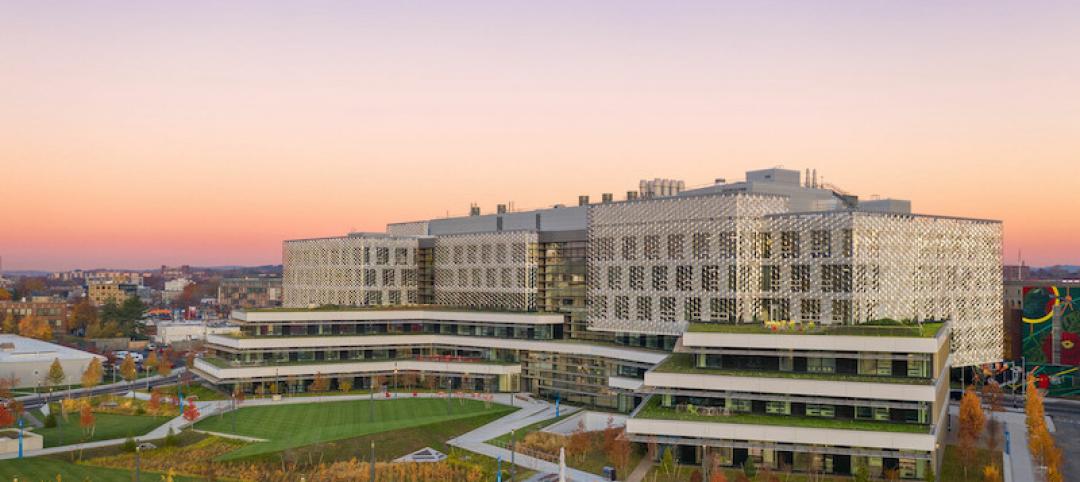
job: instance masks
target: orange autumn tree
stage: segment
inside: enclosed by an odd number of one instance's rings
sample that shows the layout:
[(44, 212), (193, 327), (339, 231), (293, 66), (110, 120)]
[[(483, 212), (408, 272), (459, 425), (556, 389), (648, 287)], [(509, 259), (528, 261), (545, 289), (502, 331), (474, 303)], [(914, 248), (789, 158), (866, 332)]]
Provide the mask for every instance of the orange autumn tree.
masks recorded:
[(961, 454), (961, 462), (964, 468), (965, 478), (967, 477), (967, 469), (975, 459), (976, 443), (984, 428), (985, 420), (980, 401), (973, 386), (968, 386), (961, 400), (960, 409), (959, 443)]
[(50, 326), (47, 321), (41, 319), (31, 314), (24, 317), (18, 322), (18, 333), (22, 336), (43, 340), (47, 340), (52, 338), (52, 331)]
[(96, 423), (95, 422), (95, 417), (88, 403), (84, 403), (80, 410), (80, 424), (87, 439), (92, 438)]
[(183, 411), (183, 418), (189, 422), (193, 422), (198, 418), (200, 414), (194, 400), (189, 398), (188, 402)]
[(81, 383), (84, 388), (91, 388), (101, 383), (103, 375), (103, 370), (100, 359), (95, 356), (91, 360), (86, 369), (83, 373), (81, 379)]

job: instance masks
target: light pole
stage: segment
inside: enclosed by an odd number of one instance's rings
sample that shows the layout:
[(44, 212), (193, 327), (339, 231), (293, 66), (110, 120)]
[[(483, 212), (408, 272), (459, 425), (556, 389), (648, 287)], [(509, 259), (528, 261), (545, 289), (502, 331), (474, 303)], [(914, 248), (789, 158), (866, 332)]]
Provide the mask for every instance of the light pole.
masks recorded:
[(514, 482), (515, 474), (516, 470), (515, 459), (515, 434), (516, 430), (511, 428), (510, 452), (511, 450), (510, 471), (510, 482)]
[(140, 452), (141, 450), (139, 445), (136, 445), (135, 450), (135, 482), (139, 482), (140, 478)]

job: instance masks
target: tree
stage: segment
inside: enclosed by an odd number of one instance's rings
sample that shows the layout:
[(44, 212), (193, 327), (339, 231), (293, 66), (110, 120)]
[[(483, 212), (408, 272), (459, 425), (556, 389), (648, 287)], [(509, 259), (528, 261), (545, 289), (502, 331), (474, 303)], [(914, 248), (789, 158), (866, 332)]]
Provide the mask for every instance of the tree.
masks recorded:
[(52, 339), (52, 331), (50, 326), (47, 321), (41, 319), (32, 314), (22, 317), (18, 324), (18, 333), (22, 336), (44, 340)]
[(1000, 427), (1001, 423), (992, 417), (986, 424), (986, 448), (992, 453), (996, 453), (1000, 446), (1001, 440), (1000, 433), (1001, 435)]
[(32, 297), (34, 293), (42, 291), (46, 288), (46, 282), (44, 278), (40, 277), (21, 277), (14, 287), (17, 294), (17, 297), (26, 298)]
[(102, 381), (103, 374), (103, 370), (100, 359), (95, 356), (91, 360), (81, 378), (81, 383), (84, 388), (90, 388), (96, 386)]
[(1029, 434), (1034, 433), (1041, 427), (1045, 428), (1045, 413), (1042, 396), (1034, 384), (1034, 377), (1029, 375), (1027, 382), (1027, 387), (1025, 397), (1025, 407), (1026, 423)]
[(664, 449), (661, 457), (660, 466), (661, 470), (669, 480), (674, 480), (675, 474), (675, 463), (671, 448)]
[(983, 467), (983, 482), (1002, 482), (1002, 476), (1000, 472), (997, 467), (991, 464)]
[(583, 460), (590, 450), (591, 438), (586, 429), (584, 418), (579, 418), (576, 430), (571, 434), (569, 442), (569, 451), (580, 460)]
[(1000, 385), (996, 380), (992, 380), (982, 386), (982, 398), (988, 405), (991, 412), (991, 418), (993, 418), (993, 413), (1003, 411), (1004, 399), (1004, 393)]
[(14, 318), (13, 313), (9, 311), (6, 315), (1, 326), (3, 332), (9, 334), (18, 334), (18, 325)]
[(0, 288), (0, 301), (7, 301), (12, 299), (13, 298), (11, 293), (7, 290), (3, 288)]
[(95, 417), (88, 402), (84, 403), (80, 410), (80, 425), (84, 432), (84, 434), (88, 439), (93, 437), (93, 433), (95, 425)]
[(11, 425), (15, 423), (16, 417), (14, 413), (7, 404), (0, 404), (0, 427), (6, 427)]
[(161, 391), (156, 388), (151, 391), (150, 398), (148, 402), (148, 407), (151, 411), (155, 412), (161, 408), (162, 395)]
[(120, 369), (121, 377), (126, 381), (130, 383), (134, 381), (137, 377), (137, 372), (135, 362), (131, 354), (127, 354), (121, 364)]
[(99, 325), (99, 321), (98, 310), (91, 304), (89, 299), (84, 298), (73, 306), (70, 318), (70, 322), (69, 329), (74, 330), (82, 329), (84, 334), (92, 326)]
[(165, 377), (170, 375), (172, 370), (172, 363), (169, 358), (168, 354), (164, 354), (157, 360), (156, 367), (156, 371), (159, 376)]
[(959, 434), (959, 443), (961, 455), (961, 463), (964, 468), (965, 478), (967, 477), (967, 469), (976, 461), (975, 445), (984, 428), (985, 420), (980, 401), (973, 386), (968, 386), (961, 400), (960, 407)]
[(60, 363), (58, 358), (54, 358), (54, 360), (50, 366), (46, 379), (47, 384), (51, 387), (61, 386), (66, 378), (62, 365)]
[(315, 375), (313, 380), (309, 386), (309, 390), (313, 392), (323, 392), (328, 391), (330, 383), (329, 379), (324, 376), (321, 372), (317, 372)]
[(189, 398), (186, 406), (183, 411), (183, 418), (189, 422), (193, 422), (198, 418), (200, 414), (194, 400)]
[(344, 377), (340, 377), (338, 380), (338, 387), (341, 392), (346, 393), (352, 390), (353, 384), (353, 378), (348, 376)]
[(159, 362), (159, 358), (156, 351), (150, 351), (147, 357), (144, 362), (144, 369), (148, 370), (152, 367), (156, 368)]
[(618, 473), (628, 475), (629, 465), (632, 453), (632, 444), (621, 430), (607, 447), (607, 457), (618, 471)]
[(710, 474), (709, 482), (728, 482), (723, 470), (714, 470)]
[(757, 470), (754, 461), (755, 460), (751, 457), (747, 458), (743, 465), (743, 472), (747, 477), (752, 479), (757, 474)]

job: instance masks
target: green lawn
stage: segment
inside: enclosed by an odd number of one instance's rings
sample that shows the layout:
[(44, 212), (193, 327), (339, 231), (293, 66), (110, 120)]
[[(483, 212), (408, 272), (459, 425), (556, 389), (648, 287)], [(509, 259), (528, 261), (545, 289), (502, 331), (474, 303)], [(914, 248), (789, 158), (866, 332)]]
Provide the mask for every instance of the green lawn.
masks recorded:
[[(191, 384), (183, 389), (182, 392), (185, 398), (194, 395), (200, 401), (224, 400), (229, 399), (229, 395), (197, 384)], [(155, 388), (167, 396), (172, 396), (177, 394), (177, 385), (169, 385)], [(148, 393), (145, 389), (140, 389), (139, 392)]]
[[(506, 414), (515, 411), (513, 407), (494, 404), (487, 408), (483, 402), (471, 400), (455, 400), (450, 403), (450, 413), (447, 412), (447, 402), (443, 399), (419, 398), (381, 401), (347, 401), (310, 404), (289, 404), (242, 408), (223, 417), (211, 417), (197, 423), (196, 428), (215, 432), (232, 433), (264, 439), (269, 442), (251, 444), (226, 455), (220, 460), (232, 460), (265, 454), (317, 443), (360, 437), (365, 435), (429, 425), (493, 413)], [(371, 403), (374, 403), (374, 422), (370, 421)]]
[[(941, 473), (937, 480), (955, 482), (980, 482), (984, 480), (983, 473), (983, 468), (991, 462), (991, 452), (986, 449), (978, 448), (976, 455), (967, 470), (968, 474), (964, 476), (964, 468), (958, 445), (946, 445), (942, 464)], [(992, 456), (993, 463), (1000, 471), (1002, 467), (1002, 456), (1000, 450)], [(1018, 450), (1027, 450), (1027, 448), (1019, 445)]]
[[(73, 463), (59, 456), (43, 456), (17, 460), (0, 460), (0, 480), (9, 481), (17, 479), (21, 482), (89, 481), (94, 482), (131, 482), (134, 478), (131, 471), (93, 466)], [(143, 471), (141, 475), (146, 480), (156, 481), (161, 479), (162, 475)], [(197, 480), (184, 477), (173, 477), (177, 481), (192, 481)]]
[(899, 322), (892, 320), (880, 320), (851, 325), (834, 324), (814, 324), (812, 328), (801, 330), (788, 328), (784, 329), (779, 328), (775, 331), (763, 323), (704, 323), (700, 322), (690, 323), (688, 332), (734, 333), (739, 334), (819, 335), (870, 336), (909, 337), (934, 338), (938, 332), (944, 326), (944, 322), (925, 322), (921, 324)]
[[(172, 417), (122, 415), (95, 413), (96, 422), (93, 437), (88, 440), (104, 440), (130, 437), (143, 435), (172, 419)], [(49, 447), (72, 444), (87, 441), (82, 428), (79, 423), (78, 413), (69, 415), (66, 422), (58, 416), (58, 426), (51, 428), (34, 428), (34, 432), (44, 437), (44, 446)]]

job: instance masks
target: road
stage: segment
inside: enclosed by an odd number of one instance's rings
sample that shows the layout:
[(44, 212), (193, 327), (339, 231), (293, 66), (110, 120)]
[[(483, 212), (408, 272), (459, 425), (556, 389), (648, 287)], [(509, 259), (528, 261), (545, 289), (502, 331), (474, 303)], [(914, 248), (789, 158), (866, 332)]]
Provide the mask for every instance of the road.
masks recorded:
[(1062, 451), (1064, 462), (1063, 474), (1065, 480), (1080, 480), (1080, 402), (1068, 400), (1052, 399), (1046, 399), (1044, 403), (1046, 414), (1050, 416), (1054, 423), (1055, 430), (1053, 434), (1057, 445)]
[(167, 377), (155, 376), (140, 380), (130, 384), (126, 382), (98, 386), (90, 389), (76, 389), (36, 395), (29, 395), (15, 398), (23, 403), (26, 410), (32, 410), (42, 406), (49, 402), (59, 401), (72, 396), (100, 395), (107, 394), (126, 393), (132, 389), (146, 389), (148, 381), (151, 388), (163, 385), (176, 384), (183, 369), (179, 368), (173, 370), (172, 374)]

